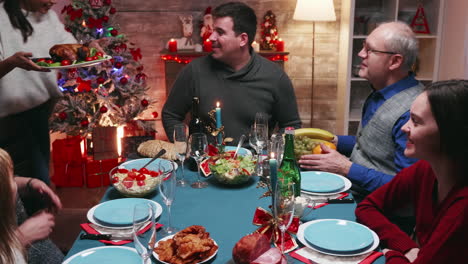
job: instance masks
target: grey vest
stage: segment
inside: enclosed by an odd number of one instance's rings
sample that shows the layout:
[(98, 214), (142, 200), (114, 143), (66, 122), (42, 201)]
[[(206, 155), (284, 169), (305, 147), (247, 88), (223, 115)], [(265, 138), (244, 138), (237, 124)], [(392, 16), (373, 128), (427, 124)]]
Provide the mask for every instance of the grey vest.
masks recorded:
[(365, 127), (360, 124), (356, 138), (356, 143), (352, 152), (350, 159), (353, 162), (372, 169), (383, 172), (387, 174), (395, 175), (398, 171), (394, 163), (396, 145), (392, 137), (392, 130), (396, 121), (406, 112), (409, 110), (412, 103), (419, 94), (423, 91), (424, 85), (420, 84), (404, 90), (396, 94), (386, 101), (378, 109)]

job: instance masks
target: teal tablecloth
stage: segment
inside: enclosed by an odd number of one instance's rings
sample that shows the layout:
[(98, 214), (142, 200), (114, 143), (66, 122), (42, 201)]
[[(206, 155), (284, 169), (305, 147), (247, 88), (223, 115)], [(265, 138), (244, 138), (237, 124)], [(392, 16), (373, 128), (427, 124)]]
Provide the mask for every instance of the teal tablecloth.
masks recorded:
[[(203, 225), (220, 247), (216, 257), (209, 263), (232, 263), (232, 250), (236, 242), (242, 237), (256, 230), (257, 227), (252, 224), (253, 215), (257, 207), (267, 208), (271, 201), (271, 197), (260, 198), (265, 189), (257, 188), (257, 181), (253, 180), (245, 185), (237, 187), (229, 187), (218, 184), (213, 179), (209, 179), (209, 187), (202, 189), (194, 189), (189, 186), (185, 187), (177, 187), (175, 200), (172, 206), (172, 225), (180, 229), (192, 225)], [(302, 221), (308, 221), (318, 219), (334, 218), (354, 221), (355, 204), (335, 204), (325, 206), (314, 211)], [(105, 245), (97, 241), (91, 240), (80, 240), (78, 237), (73, 246), (65, 258), (67, 258), (83, 250)], [(158, 221), (167, 226), (167, 211), (159, 193), (155, 193), (145, 198), (154, 200), (162, 205), (164, 211)], [(115, 199), (124, 198), (111, 186), (106, 192), (101, 202)], [(191, 181), (195, 180), (196, 174), (186, 169), (186, 178)], [(380, 264), (385, 263), (382, 257), (373, 263)], [(133, 247), (133, 242), (124, 246)]]

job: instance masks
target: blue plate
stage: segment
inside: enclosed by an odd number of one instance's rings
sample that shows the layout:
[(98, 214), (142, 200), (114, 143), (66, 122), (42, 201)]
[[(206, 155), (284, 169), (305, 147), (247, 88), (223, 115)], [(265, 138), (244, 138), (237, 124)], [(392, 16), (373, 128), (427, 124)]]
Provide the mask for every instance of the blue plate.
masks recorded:
[(111, 246), (106, 246), (104, 247), (97, 247), (82, 251), (72, 256), (63, 262), (63, 264), (87, 264), (91, 263), (108, 264), (142, 264), (142, 259), (136, 251), (135, 249), (129, 247)]
[[(252, 152), (249, 150), (245, 148), (241, 147), (238, 152), (238, 155), (242, 155), (243, 156), (248, 155), (252, 155)], [(235, 151), (237, 147), (233, 146), (226, 146), (225, 149), (225, 151)]]
[(325, 220), (320, 220), (308, 226), (304, 231), (304, 238), (310, 245), (322, 251), (331, 253), (346, 254), (355, 254), (367, 250), (372, 246), (374, 241), (372, 233), (368, 228), (355, 222), (335, 219), (327, 219)]
[[(177, 169), (177, 164), (173, 162), (165, 159), (162, 159), (158, 158), (147, 166), (146, 168), (149, 170), (153, 171), (157, 171), (161, 169), (166, 172), (169, 172), (173, 170)], [(124, 168), (128, 170), (135, 169), (139, 170), (141, 168), (148, 162), (152, 159), (150, 158), (141, 158), (143, 159), (138, 159), (132, 160), (125, 162), (118, 166), (120, 168)], [(163, 168), (160, 168), (160, 164), (161, 166)]]
[[(146, 199), (134, 198), (124, 198), (108, 201), (103, 203), (96, 208), (93, 215), (94, 219), (103, 224), (113, 226), (131, 226), (133, 223), (133, 213), (135, 205), (140, 204), (152, 202)], [(137, 217), (138, 221), (143, 221), (149, 217), (149, 213), (143, 213)]]
[(306, 172), (301, 172), (301, 189), (309, 192), (324, 193), (335, 192), (345, 187), (345, 182), (341, 176), (332, 173), (315, 171), (308, 171)]

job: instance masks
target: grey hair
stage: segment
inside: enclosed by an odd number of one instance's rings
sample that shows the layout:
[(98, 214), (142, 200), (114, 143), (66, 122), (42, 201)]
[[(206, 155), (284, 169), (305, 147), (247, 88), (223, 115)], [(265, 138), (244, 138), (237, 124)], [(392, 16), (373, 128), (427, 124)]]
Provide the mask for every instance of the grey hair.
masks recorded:
[(381, 26), (389, 25), (393, 27), (391, 29), (386, 26), (385, 45), (387, 50), (403, 55), (403, 65), (409, 72), (412, 68), (415, 63), (418, 56), (418, 41), (414, 33), (410, 27), (405, 23), (400, 21), (392, 22), (386, 22), (379, 25)]

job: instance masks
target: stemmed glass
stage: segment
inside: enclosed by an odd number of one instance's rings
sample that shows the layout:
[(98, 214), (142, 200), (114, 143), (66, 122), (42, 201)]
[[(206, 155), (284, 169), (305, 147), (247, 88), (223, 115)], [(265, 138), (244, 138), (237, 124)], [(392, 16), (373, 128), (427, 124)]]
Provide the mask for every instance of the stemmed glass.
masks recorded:
[(266, 127), (267, 133), (268, 135), (268, 114), (263, 112), (257, 112), (255, 116), (255, 120), (254, 125), (264, 125)]
[(209, 183), (200, 181), (200, 164), (208, 152), (208, 145), (207, 136), (203, 133), (194, 133), (189, 137), (189, 141), (190, 153), (191, 157), (195, 159), (197, 163), (198, 174), (197, 175), (197, 181), (191, 184), (191, 187), (196, 188), (204, 188), (208, 186), (208, 184)]
[(280, 251), (287, 261), (287, 259), (284, 254), (284, 241), (285, 233), (291, 224), (294, 216), (295, 206), (295, 187), (294, 183), (290, 181), (286, 181), (283, 179), (279, 179), (274, 193), (274, 200), (273, 204), (274, 208), (274, 214), (277, 221), (277, 225), (281, 232), (281, 246)]
[[(144, 264), (151, 264), (150, 256), (151, 256), (156, 240), (156, 226), (155, 218), (156, 210), (155, 205), (151, 202), (147, 202), (138, 204), (134, 205), (133, 218), (133, 228), (132, 233), (134, 241), (135, 248), (139, 254), (142, 258)], [(149, 223), (151, 226), (149, 230), (143, 234), (138, 234), (139, 229), (140, 230)], [(146, 216), (149, 216), (147, 221)]]
[(184, 162), (186, 157), (187, 151), (187, 126), (184, 124), (176, 124), (174, 127), (174, 136), (173, 134), (175, 152), (179, 161), (181, 162), (181, 169), (182, 175), (181, 179), (177, 181), (178, 185), (183, 187), (187, 185), (187, 181), (185, 180), (184, 171)]
[(278, 162), (280, 165), (283, 157), (284, 147), (284, 142), (283, 137), (281, 133), (274, 133), (276, 134), (272, 134), (269, 146), (270, 148), (270, 153), (274, 153), (276, 158)]
[(179, 230), (176, 228), (172, 227), (171, 216), (171, 206), (173, 202), (175, 197), (176, 187), (176, 174), (171, 172), (170, 172), (163, 174), (163, 178), (164, 177), (159, 185), (159, 190), (163, 199), (163, 201), (166, 206), (168, 210), (168, 223), (166, 227), (165, 227), (160, 231), (163, 236), (171, 235), (177, 232)]
[(262, 124), (254, 124), (252, 126), (249, 138), (249, 143), (252, 148), (254, 148), (257, 154), (257, 159), (256, 174), (258, 175), (262, 175), (261, 156), (263, 150), (267, 144), (268, 138), (267, 126)]

